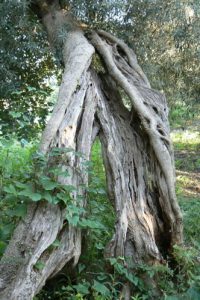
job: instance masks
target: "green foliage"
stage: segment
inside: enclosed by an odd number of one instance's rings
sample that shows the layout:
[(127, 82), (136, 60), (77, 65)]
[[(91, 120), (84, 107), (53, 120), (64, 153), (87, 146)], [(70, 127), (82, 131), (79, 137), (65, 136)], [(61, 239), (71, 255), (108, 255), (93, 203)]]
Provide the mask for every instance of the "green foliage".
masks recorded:
[(51, 89), (47, 79), (52, 75), (56, 74), (52, 57), (48, 48), (47, 38), (39, 21), (31, 12), (29, 8), (30, 1), (21, 0), (19, 1), (11, 0), (7, 1), (3, 0), (0, 4), (0, 14), (1, 38), (0, 51), (1, 55), (0, 82), (0, 131), (6, 133), (17, 132), (19, 136), (27, 138), (32, 137), (37, 133), (43, 129), (48, 112), (51, 108), (52, 104), (47, 97), (50, 93)]
[[(177, 114), (182, 117), (181, 124), (194, 111), (193, 107), (199, 100), (199, 53), (198, 49), (199, 39), (199, 24), (200, 8), (198, 0), (171, 0), (165, 3), (161, 0), (150, 1), (130, 0), (123, 1), (115, 0), (98, 1), (62, 0), (60, 2), (63, 8), (71, 11), (77, 19), (88, 24), (90, 28), (100, 28), (112, 32), (126, 41), (136, 51), (138, 58), (151, 82), (153, 87), (165, 92), (172, 108), (171, 122), (177, 124)], [(4, 133), (13, 131), (17, 131), (19, 135), (26, 138), (34, 135), (43, 129), (48, 112), (52, 109), (52, 101), (47, 97), (51, 91), (50, 84), (48, 84), (49, 78), (54, 78), (59, 72), (60, 66), (49, 50), (46, 33), (37, 18), (30, 9), (30, 0), (10, 1), (3, 0), (0, 5), (0, 21), (2, 37), (0, 51), (2, 59), (0, 71), (1, 78), (0, 91), (0, 109), (1, 129)], [(62, 34), (66, 31), (61, 29)]]
[(174, 256), (178, 264), (178, 274), (176, 278), (177, 278), (178, 282), (178, 288), (180, 292), (185, 290), (185, 287), (188, 286), (194, 285), (196, 284), (200, 289), (200, 264), (199, 266), (197, 257), (200, 249), (196, 248), (196, 249), (193, 247), (183, 248), (179, 246), (174, 246)]
[(31, 157), (37, 146), (35, 143), (27, 143), (24, 147), (25, 141), (17, 142), (14, 137), (8, 138), (0, 138), (0, 255), (3, 254), (8, 241), (17, 221), (21, 218), (25, 216), (27, 203), (24, 197), (18, 196), (17, 187), (19, 180), (23, 186), (27, 180), (30, 180)]
[(139, 265), (135, 266), (128, 271), (123, 258), (110, 259), (109, 261), (110, 265), (114, 267), (112, 272), (106, 272), (105, 269), (107, 262), (102, 259), (101, 263), (104, 267), (103, 272), (89, 272), (87, 266), (82, 264), (78, 265), (76, 276), (76, 284), (72, 284), (68, 280), (64, 286), (63, 282), (54, 286), (54, 291), (52, 295), (52, 290), (48, 291), (48, 289), (42, 291), (38, 296), (38, 300), (46, 298), (49, 299), (79, 299), (78, 297), (82, 297), (81, 299), (98, 299), (103, 300), (120, 299), (121, 295), (121, 290), (125, 283), (129, 282), (129, 284), (134, 292), (132, 299), (144, 300), (156, 298), (159, 296), (155, 294), (154, 285), (155, 281), (160, 291), (159, 299), (189, 299), (194, 296), (197, 300), (200, 294), (199, 267), (194, 249), (186, 249), (176, 246), (174, 249), (174, 259), (179, 265), (178, 269), (174, 271), (167, 265), (147, 266), (149, 265)]
[[(97, 215), (105, 209), (103, 205), (96, 204), (100, 197), (106, 195), (105, 190), (97, 185), (99, 183), (91, 168), (91, 164), (85, 160), (81, 153), (76, 152), (71, 148), (62, 149), (54, 148), (49, 154), (49, 159), (40, 153), (34, 152), (35, 146), (24, 141), (19, 142), (8, 139), (2, 139), (0, 149), (1, 153), (0, 170), (0, 183), (2, 214), (3, 215), (1, 229), (2, 227), (2, 237), (1, 246), (2, 252), (18, 218), (23, 217), (26, 213), (26, 205), (31, 201), (35, 202), (40, 201), (47, 201), (54, 205), (58, 204), (67, 207), (66, 212), (66, 219), (68, 223), (74, 226), (79, 226), (85, 230), (90, 228), (93, 235), (96, 236), (96, 247), (101, 248), (102, 246), (98, 239), (100, 235), (104, 232), (104, 236), (110, 236), (101, 219), (97, 219)], [(82, 168), (76, 172), (89, 172), (92, 179), (89, 186), (81, 185), (80, 190), (71, 185), (64, 185), (58, 182), (58, 176), (68, 177), (69, 173), (67, 170), (63, 171), (61, 167), (55, 166), (51, 166), (51, 159), (58, 161), (66, 154), (71, 154), (82, 158)], [(82, 192), (83, 188), (89, 192), (88, 200), (90, 204), (87, 211), (82, 206)], [(77, 193), (76, 199), (74, 201), (73, 192)], [(11, 223), (9, 218), (14, 221)], [(93, 215), (90, 210), (94, 211)]]
[[(91, 161), (92, 165), (92, 172), (90, 172), (89, 185), (88, 191), (87, 210), (86, 215), (90, 216), (90, 220), (99, 224), (99, 228), (91, 228), (90, 232), (85, 232), (84, 239), (83, 247), (85, 247), (83, 257), (83, 261), (85, 265), (90, 264), (90, 262), (96, 260), (95, 265), (99, 263), (98, 260), (102, 258), (103, 250), (107, 242), (110, 240), (113, 233), (115, 217), (114, 210), (111, 204), (108, 200), (106, 192), (106, 187), (105, 172), (102, 159), (101, 152), (100, 142), (96, 141), (93, 146), (92, 153)], [(104, 230), (101, 229), (103, 226)]]
[[(94, 218), (104, 224), (106, 231), (96, 231), (90, 230), (83, 233), (87, 244), (83, 240), (83, 253), (79, 263), (75, 271), (75, 284), (70, 282), (69, 278), (63, 283), (58, 281), (54, 291), (43, 290), (39, 299), (49, 298), (52, 299), (119, 299), (122, 286), (128, 281), (134, 291), (134, 300), (157, 298), (153, 293), (153, 289), (151, 285), (155, 281), (160, 289), (161, 295), (158, 299), (199, 299), (199, 278), (200, 274), (199, 263), (199, 235), (198, 216), (200, 212), (199, 202), (195, 199), (191, 200), (187, 199), (181, 201), (181, 206), (184, 213), (184, 225), (185, 237), (187, 244), (187, 248), (174, 247), (174, 259), (171, 266), (178, 265), (177, 269), (173, 270), (169, 265), (159, 265), (155, 266), (141, 265), (132, 266), (131, 262), (127, 264), (131, 267), (131, 273), (124, 263), (124, 258), (115, 258), (108, 260), (103, 259), (103, 250), (107, 242), (111, 236), (109, 233), (113, 228), (114, 214), (112, 222), (109, 222), (109, 217), (113, 212), (109, 206), (105, 194), (97, 194), (96, 192), (102, 185), (105, 189), (105, 176), (101, 158), (99, 141), (94, 145), (92, 158), (93, 166), (92, 181), (90, 184), (90, 190), (89, 197), (99, 195), (94, 201), (89, 201), (89, 214), (94, 216)], [(108, 231), (108, 235), (106, 239), (104, 233)], [(181, 139), (185, 139), (184, 134)], [(148, 286), (146, 282), (150, 282)], [(96, 188), (93, 187), (97, 184)]]
[[(70, 5), (75, 16), (85, 22), (91, 27), (95, 27), (112, 32), (126, 41), (135, 51), (153, 87), (165, 92), (169, 100), (172, 111), (177, 111), (177, 105), (182, 111), (178, 113), (184, 115), (184, 119), (190, 113), (194, 113), (193, 107), (199, 100), (199, 86), (198, 82), (199, 74), (199, 53), (198, 49), (199, 41), (199, 24), (200, 8), (198, 0), (170, 0), (165, 3), (161, 0), (149, 1), (150, 0), (103, 1), (81, 1), (77, 0), (75, 1), (64, 1), (66, 5)], [(176, 114), (173, 114), (171, 120), (177, 122)]]
[(43, 262), (39, 261), (37, 261), (37, 262), (34, 266), (34, 268), (40, 271), (45, 267), (45, 264)]
[[(133, 46), (153, 86), (158, 89), (162, 90), (166, 93), (172, 107), (176, 104), (176, 100), (184, 102), (191, 107), (199, 98), (199, 87), (197, 83), (199, 75), (199, 69), (197, 61), (199, 60), (199, 53), (197, 49), (199, 42), (199, 36), (198, 32), (200, 8), (199, 1), (171, 0), (165, 3), (161, 0), (151, 1), (129, 1), (129, 10), (125, 18), (127, 20), (125, 33), (129, 41)], [(130, 28), (133, 28), (133, 35), (129, 33)]]
[(200, 212), (200, 199), (182, 198), (182, 199), (180, 203), (183, 213), (184, 221), (184, 226), (185, 240), (187, 244), (190, 244), (199, 245), (200, 248), (200, 237), (199, 232), (200, 224), (200, 220), (199, 216)]
[(174, 142), (175, 150), (181, 150), (196, 151), (198, 152), (200, 148), (200, 135), (199, 131), (195, 130), (186, 129), (183, 131), (174, 131), (171, 136), (172, 136), (173, 142)]
[(199, 156), (198, 154), (199, 150), (199, 133), (195, 124), (191, 123), (188, 130), (177, 130), (172, 133), (172, 138), (174, 142), (175, 148), (176, 165), (178, 174), (177, 179), (177, 194), (183, 214), (184, 228), (184, 235), (186, 248), (176, 247), (174, 249), (174, 256), (178, 266), (177, 270), (175, 270), (176, 274), (176, 285), (177, 295), (173, 296), (166, 296), (166, 299), (186, 299), (200, 299), (200, 263), (199, 259), (200, 247), (199, 230), (200, 226), (199, 222), (200, 206), (200, 200), (198, 192), (199, 181), (198, 178), (198, 170), (199, 166), (198, 162)]
[(180, 128), (185, 129), (196, 123), (197, 124), (198, 124), (198, 120), (200, 113), (200, 106), (197, 104), (191, 104), (189, 101), (185, 102), (182, 101), (181, 98), (176, 98), (173, 104), (171, 104), (171, 108), (169, 116), (170, 123), (172, 124), (173, 128)]
[[(134, 292), (134, 299), (150, 299), (153, 295), (152, 282), (156, 281), (164, 299), (198, 299), (199, 295), (200, 270), (198, 258), (200, 249), (198, 228), (200, 207), (198, 201), (185, 199), (181, 201), (181, 206), (184, 212), (185, 233), (187, 248), (174, 247), (174, 259), (178, 266), (174, 271), (167, 265), (150, 266), (144, 265), (133, 265), (128, 263), (130, 270), (126, 266), (124, 258), (113, 258), (106, 261), (103, 257), (103, 251), (107, 243), (111, 239), (114, 221), (114, 214), (111, 204), (107, 201), (105, 175), (101, 155), (100, 145), (98, 141), (94, 144), (92, 155), (92, 162), (83, 161), (83, 170), (89, 173), (90, 181), (88, 188), (88, 207), (84, 209), (72, 200), (70, 195), (76, 188), (72, 186), (63, 186), (57, 182), (58, 175), (69, 176), (69, 172), (62, 170), (58, 167), (47, 165), (47, 158), (35, 151), (37, 145), (23, 140), (19, 142), (13, 139), (2, 138), (0, 147), (1, 193), (1, 199), (0, 248), (0, 254), (2, 255), (17, 221), (25, 216), (27, 204), (31, 201), (38, 201), (42, 199), (51, 203), (67, 206), (66, 218), (70, 224), (81, 227), (83, 231), (83, 253), (75, 270), (75, 281), (68, 278), (56, 283), (53, 290), (44, 289), (35, 299), (97, 299), (101, 300), (112, 299), (119, 299), (122, 286), (128, 281)], [(72, 154), (72, 149), (53, 149), (49, 157), (59, 161), (63, 154)], [(45, 267), (39, 260), (33, 267), (40, 271)], [(56, 239), (50, 248), (59, 247), (61, 242)], [(73, 152), (73, 154), (83, 158), (81, 153)], [(148, 277), (149, 279), (150, 285), (145, 284)], [(48, 168), (48, 177), (46, 171)]]

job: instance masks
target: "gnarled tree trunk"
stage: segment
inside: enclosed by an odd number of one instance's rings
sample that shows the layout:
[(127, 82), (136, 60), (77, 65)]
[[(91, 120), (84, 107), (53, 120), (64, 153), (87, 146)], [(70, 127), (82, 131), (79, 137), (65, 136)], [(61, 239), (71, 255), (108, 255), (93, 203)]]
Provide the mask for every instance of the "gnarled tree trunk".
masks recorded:
[[(108, 186), (109, 198), (115, 207), (116, 215), (115, 234), (106, 248), (106, 256), (111, 257), (124, 256), (136, 263), (144, 261), (148, 263), (162, 262), (174, 244), (182, 242), (182, 224), (180, 211), (176, 199), (174, 187), (174, 174), (173, 151), (169, 135), (168, 116), (168, 111), (165, 97), (160, 93), (152, 89), (145, 75), (138, 64), (134, 52), (125, 44), (108, 33), (101, 31), (91, 33), (87, 39), (81, 30), (72, 26), (72, 30), (68, 32), (66, 40), (62, 43), (63, 59), (65, 67), (57, 103), (44, 132), (41, 142), (40, 151), (47, 155), (53, 147), (63, 148), (69, 147), (83, 154), (89, 161), (92, 144), (98, 133), (102, 146)], [(55, 275), (73, 258), (75, 265), (81, 253), (81, 230), (66, 223), (66, 213), (67, 207), (63, 208), (43, 201), (30, 205), (26, 217), (18, 225), (0, 264), (0, 296), (1, 300), (32, 299), (44, 285), (47, 279)], [(83, 199), (81, 203), (83, 207), (87, 205), (83, 185), (87, 185), (88, 179), (86, 174), (83, 178), (81, 171), (83, 166), (81, 157), (77, 157), (74, 153), (63, 154), (62, 159), (59, 163), (62, 168), (70, 172), (70, 177), (57, 179), (63, 184), (70, 184), (75, 186), (77, 191), (73, 193), (74, 203), (80, 194)], [(58, 42), (58, 34), (60, 27), (65, 25), (69, 21), (57, 1), (38, 1), (37, 4), (48, 32), (50, 42), (54, 45)], [(100, 74), (93, 70), (91, 65), (92, 57), (95, 51), (100, 55), (105, 67), (105, 74)], [(124, 91), (131, 101), (132, 107), (131, 112), (125, 108), (120, 95), (119, 89)], [(49, 251), (49, 247), (58, 238), (61, 246)], [(37, 261), (43, 262), (44, 267), (41, 271), (34, 267)]]

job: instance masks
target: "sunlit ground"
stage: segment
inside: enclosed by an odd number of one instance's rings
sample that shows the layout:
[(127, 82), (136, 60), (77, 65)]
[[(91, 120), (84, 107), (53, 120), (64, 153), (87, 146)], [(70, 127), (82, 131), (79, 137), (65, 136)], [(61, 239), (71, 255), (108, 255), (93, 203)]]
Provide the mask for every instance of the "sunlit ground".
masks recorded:
[(176, 190), (178, 198), (187, 197), (196, 198), (200, 198), (200, 132), (195, 129), (195, 130), (190, 129), (186, 130), (178, 130), (172, 131), (171, 136), (174, 144), (175, 158), (175, 162), (177, 179)]

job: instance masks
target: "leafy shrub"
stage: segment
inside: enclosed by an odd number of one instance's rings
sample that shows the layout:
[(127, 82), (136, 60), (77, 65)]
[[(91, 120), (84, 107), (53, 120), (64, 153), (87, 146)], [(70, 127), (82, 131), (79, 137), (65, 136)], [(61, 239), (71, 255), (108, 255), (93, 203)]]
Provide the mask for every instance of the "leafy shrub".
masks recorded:
[(19, 142), (13, 137), (0, 138), (0, 255), (2, 255), (17, 221), (26, 214), (26, 201), (18, 195), (15, 187), (18, 182), (24, 183), (30, 179), (30, 175), (32, 168), (32, 161), (31, 157), (37, 146), (37, 143), (29, 143), (23, 139)]

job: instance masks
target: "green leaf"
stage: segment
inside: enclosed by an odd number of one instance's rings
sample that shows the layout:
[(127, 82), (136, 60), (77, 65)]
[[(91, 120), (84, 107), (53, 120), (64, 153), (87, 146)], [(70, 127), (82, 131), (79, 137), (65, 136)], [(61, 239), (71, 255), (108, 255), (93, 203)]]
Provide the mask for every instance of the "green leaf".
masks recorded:
[(67, 285), (69, 286), (62, 286), (61, 289), (63, 291), (68, 291), (73, 292), (74, 290), (71, 286)]
[(199, 300), (200, 298), (200, 288), (194, 287), (190, 287), (184, 295), (184, 298), (182, 299), (193, 300)]
[(21, 139), (21, 141), (20, 142), (22, 147), (24, 147), (28, 145), (29, 144), (28, 141), (24, 140), (26, 139)]
[(106, 193), (104, 189), (102, 188), (98, 188), (97, 190), (98, 194), (105, 195)]
[(45, 265), (43, 262), (39, 261), (38, 260), (34, 266), (37, 270), (44, 270), (42, 269), (46, 266)]
[(26, 183), (23, 183), (16, 181), (14, 182), (16, 187), (23, 189), (24, 189), (28, 186), (27, 185)]
[(138, 286), (139, 280), (139, 278), (134, 276), (131, 274), (127, 272), (126, 273), (126, 278), (136, 286)]
[(91, 161), (83, 161), (81, 164), (86, 167), (89, 168), (89, 167), (92, 168), (93, 164)]
[(9, 236), (10, 236), (10, 235), (12, 232), (15, 226), (14, 224), (6, 224), (8, 225), (4, 225), (1, 230), (3, 238), (4, 237), (5, 238)]
[(9, 115), (10, 115), (14, 118), (19, 118), (21, 116), (21, 112), (17, 112), (11, 111), (10, 113), (9, 111)]
[(41, 181), (42, 185), (45, 190), (53, 190), (60, 185), (59, 184), (59, 183), (52, 181), (48, 178), (42, 178)]
[(20, 205), (15, 208), (16, 209), (10, 210), (7, 212), (7, 215), (11, 216), (24, 217), (26, 214), (27, 210), (27, 206), (23, 204)]
[(77, 292), (83, 294), (81, 295), (85, 295), (89, 294), (89, 289), (88, 291), (89, 287), (89, 284), (80, 284), (72, 286), (75, 288)]
[(49, 172), (55, 176), (59, 176), (68, 177), (70, 176), (69, 172), (67, 170), (63, 170), (59, 167), (57, 168), (53, 167), (55, 168), (49, 169)]
[(103, 284), (95, 280), (94, 279), (93, 289), (99, 293), (104, 296), (110, 296), (111, 293), (110, 292), (108, 288)]
[(107, 278), (107, 276), (103, 273), (101, 274), (98, 276), (97, 275), (97, 279), (101, 281), (105, 281)]
[(87, 267), (83, 264), (79, 263), (78, 266), (78, 272), (80, 273)]
[(70, 198), (69, 197), (66, 193), (58, 193), (57, 192), (56, 197), (58, 200), (57, 201), (59, 202), (61, 200), (65, 203), (69, 202)]
[(12, 194), (16, 195), (17, 193), (16, 189), (15, 189), (14, 185), (10, 184), (10, 185), (4, 187), (4, 191), (10, 194)]
[(62, 185), (63, 189), (68, 192), (76, 191), (78, 189), (72, 185)]
[(99, 242), (100, 243), (96, 243), (95, 246), (97, 249), (102, 250), (105, 248), (103, 244)]
[(26, 189), (23, 190), (18, 193), (18, 195), (26, 196), (24, 197), (29, 197), (30, 194), (32, 194), (32, 190)]
[(54, 197), (48, 192), (44, 192), (46, 193), (42, 194), (42, 198), (43, 198), (49, 202), (49, 203), (53, 203), (54, 201)]
[(79, 216), (77, 215), (71, 215), (73, 216), (67, 215), (66, 218), (68, 220), (69, 224), (74, 225), (72, 226), (77, 226), (79, 221)]
[(104, 229), (104, 227), (100, 222), (86, 219), (82, 219), (79, 224), (83, 227), (87, 227), (93, 229)]
[(27, 87), (28, 91), (36, 91), (36, 88), (34, 87), (29, 86)]
[(23, 91), (15, 90), (17, 91), (13, 91), (11, 94), (15, 95), (19, 95), (23, 93)]
[(41, 194), (37, 193), (33, 193), (29, 195), (29, 197), (31, 200), (36, 202), (37, 201), (41, 200), (42, 197)]
[(85, 212), (85, 209), (81, 207), (78, 207), (78, 206), (71, 204), (73, 205), (68, 205), (67, 208), (67, 214), (71, 215), (75, 214), (79, 215)]
[(42, 195), (41, 194), (32, 192), (32, 190), (30, 189), (26, 189), (21, 191), (17, 194), (25, 196), (29, 198), (33, 201), (36, 202), (34, 201), (38, 201), (42, 199)]
[(115, 265), (117, 263), (117, 259), (115, 258), (110, 258), (109, 260), (111, 265)]

